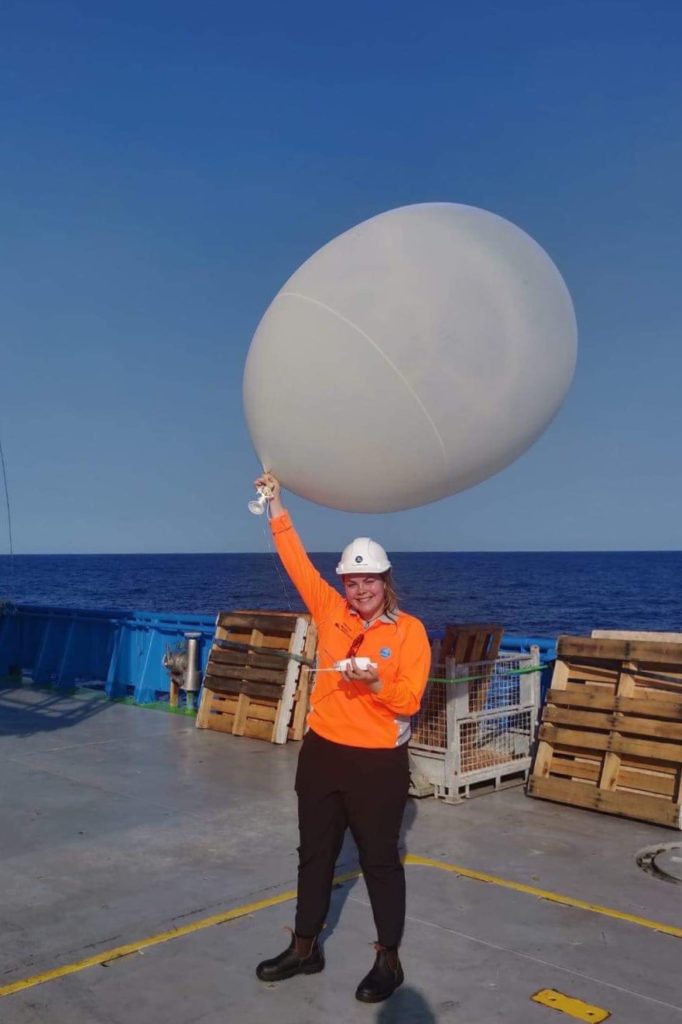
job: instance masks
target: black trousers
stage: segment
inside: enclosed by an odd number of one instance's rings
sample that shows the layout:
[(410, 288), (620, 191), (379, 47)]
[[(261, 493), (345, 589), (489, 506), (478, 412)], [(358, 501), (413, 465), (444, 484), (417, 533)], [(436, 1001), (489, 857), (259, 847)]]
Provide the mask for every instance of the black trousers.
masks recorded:
[(408, 745), (387, 749), (369, 749), (335, 744), (309, 730), (303, 741), (296, 778), (296, 791), (298, 796), (300, 843), (299, 850), (298, 895), (295, 929), (300, 936), (316, 936), (323, 928), (329, 907), (335, 864), (343, 842), (345, 831), (349, 827), (358, 848), (361, 866), (367, 887), (380, 944), (387, 947), (398, 947), (403, 932), (405, 915), (405, 876), (398, 850), (400, 829), (409, 787)]

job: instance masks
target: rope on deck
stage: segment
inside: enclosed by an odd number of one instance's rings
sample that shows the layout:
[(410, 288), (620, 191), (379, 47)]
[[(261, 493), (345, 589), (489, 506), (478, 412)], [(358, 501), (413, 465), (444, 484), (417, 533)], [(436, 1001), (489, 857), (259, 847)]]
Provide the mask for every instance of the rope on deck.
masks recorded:
[[(285, 651), (259, 645), (255, 645), (219, 639), (215, 638), (214, 643), (220, 647), (232, 650), (266, 654), (270, 656), (280, 657), (287, 660), (292, 660), (312, 668), (316, 665), (315, 660)], [(428, 682), (451, 684), (457, 684), (486, 679), (490, 679), (493, 669), (482, 674), (451, 678), (429, 677)], [(504, 675), (521, 675), (540, 671), (553, 663), (549, 661), (516, 669), (504, 669)]]

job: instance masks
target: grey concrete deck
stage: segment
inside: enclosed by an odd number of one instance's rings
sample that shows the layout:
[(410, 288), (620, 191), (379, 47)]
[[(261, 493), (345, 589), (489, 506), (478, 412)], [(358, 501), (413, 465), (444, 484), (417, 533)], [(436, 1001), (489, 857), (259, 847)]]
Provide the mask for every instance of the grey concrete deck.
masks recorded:
[[(196, 730), (190, 719), (79, 696), (71, 698), (16, 687), (0, 691), (0, 755), (2, 767), (2, 860), (0, 864), (0, 987), (252, 902), (266, 900), (295, 887), (297, 840), (293, 778), (298, 745), (282, 747)], [(282, 928), (292, 921), (293, 902), (266, 907), (253, 913), (0, 998), (2, 1024), (177, 1024), (359, 1022), (452, 1022), (456, 1024), (551, 1024), (576, 1019), (531, 1001), (533, 993), (549, 987), (609, 1010), (615, 1023), (668, 1024), (682, 1020), (681, 939), (638, 925), (425, 866), (409, 865), (408, 920), (402, 955), (407, 983), (386, 1003), (373, 1008), (354, 1001), (353, 989), (372, 961), (374, 933), (363, 882), (355, 880), (336, 889), (326, 940), (327, 968), (322, 974), (268, 986), (254, 978), (255, 962), (279, 951), (288, 940)], [(636, 867), (635, 856), (642, 847), (679, 838), (675, 832), (528, 799), (519, 789), (479, 797), (454, 808), (431, 800), (410, 803), (404, 838), (408, 851), (682, 928), (682, 888), (653, 878)], [(356, 854), (349, 842), (341, 855), (339, 872), (353, 868)]]

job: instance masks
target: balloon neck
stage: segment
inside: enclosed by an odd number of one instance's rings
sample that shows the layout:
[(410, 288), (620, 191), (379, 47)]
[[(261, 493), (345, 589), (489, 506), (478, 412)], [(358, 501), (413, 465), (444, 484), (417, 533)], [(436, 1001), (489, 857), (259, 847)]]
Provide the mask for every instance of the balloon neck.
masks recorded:
[(272, 499), (273, 495), (269, 488), (264, 487), (258, 489), (258, 498), (254, 500), (249, 501), (248, 506), (249, 511), (255, 515), (262, 515), (266, 510), (270, 500)]

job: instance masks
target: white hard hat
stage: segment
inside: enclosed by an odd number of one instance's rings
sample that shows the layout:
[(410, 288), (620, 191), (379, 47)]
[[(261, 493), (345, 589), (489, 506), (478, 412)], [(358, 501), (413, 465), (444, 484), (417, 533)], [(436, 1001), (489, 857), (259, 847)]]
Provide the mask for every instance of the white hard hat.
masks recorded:
[(358, 573), (370, 573), (383, 574), (391, 568), (391, 564), (383, 547), (376, 542), (366, 537), (354, 539), (344, 550), (336, 569), (338, 575)]

